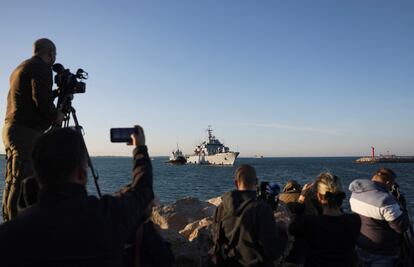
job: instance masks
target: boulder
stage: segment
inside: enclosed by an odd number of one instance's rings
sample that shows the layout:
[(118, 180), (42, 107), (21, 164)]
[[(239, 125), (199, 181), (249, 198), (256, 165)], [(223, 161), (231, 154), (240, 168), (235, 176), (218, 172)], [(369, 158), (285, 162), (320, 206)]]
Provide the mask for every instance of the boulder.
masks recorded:
[(212, 204), (217, 207), (218, 206), (222, 203), (222, 197), (220, 196), (218, 197), (212, 198), (206, 201), (211, 204)]
[(207, 217), (211, 217), (214, 213), (215, 207), (213, 204), (206, 202), (201, 201), (196, 198), (187, 197), (183, 199), (177, 200), (175, 203), (156, 206), (153, 210), (152, 217), (153, 222), (158, 225), (163, 229), (168, 229), (173, 230), (177, 232), (185, 228), (189, 224)]
[(209, 231), (211, 230), (212, 220), (211, 216), (187, 225), (184, 229), (183, 229), (178, 232), (190, 241), (192, 241), (198, 237), (199, 233), (202, 229)]
[(175, 258), (175, 262), (174, 266), (187, 267), (194, 267), (201, 266), (201, 258), (196, 244), (188, 241), (186, 238), (175, 231), (167, 229), (160, 229), (159, 231), (163, 238), (171, 244), (171, 248), (174, 254)]
[[(159, 226), (161, 235), (170, 243), (176, 260), (174, 266), (187, 267), (198, 267), (209, 258), (208, 252), (213, 245), (211, 230), (213, 221), (212, 217), (217, 206), (222, 203), (221, 197), (212, 198), (204, 202), (194, 198), (188, 197), (171, 204), (162, 204), (158, 205), (153, 209), (152, 218), (153, 222)], [(287, 231), (291, 215), (287, 207), (282, 202), (278, 207), (274, 214), (280, 231)], [(293, 238), (289, 236), (288, 244), (285, 251), (284, 256), (288, 255), (293, 243)], [(281, 266), (279, 261), (275, 266)]]

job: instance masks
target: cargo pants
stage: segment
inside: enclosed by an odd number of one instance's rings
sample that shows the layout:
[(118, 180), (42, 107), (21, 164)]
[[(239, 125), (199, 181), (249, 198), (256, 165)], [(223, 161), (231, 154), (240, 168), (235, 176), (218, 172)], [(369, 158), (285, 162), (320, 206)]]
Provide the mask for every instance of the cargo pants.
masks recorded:
[(18, 213), (17, 206), (22, 180), (27, 177), (33, 175), (33, 172), (31, 162), (31, 154), (35, 141), (43, 132), (20, 125), (9, 124), (5, 123), (3, 130), (3, 141), (6, 153), (6, 160), (5, 181), (2, 199), (2, 204), (3, 220), (8, 221), (15, 217)]

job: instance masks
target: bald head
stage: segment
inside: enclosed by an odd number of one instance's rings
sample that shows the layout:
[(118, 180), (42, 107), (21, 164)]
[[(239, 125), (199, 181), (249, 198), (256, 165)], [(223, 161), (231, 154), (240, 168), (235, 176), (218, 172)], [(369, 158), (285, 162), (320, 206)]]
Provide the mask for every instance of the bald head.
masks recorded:
[(40, 57), (44, 62), (51, 66), (54, 64), (56, 57), (56, 47), (54, 43), (50, 40), (46, 38), (43, 38), (36, 40), (33, 45), (33, 55), (36, 56)]
[(257, 182), (257, 177), (255, 169), (251, 166), (247, 164), (243, 164), (237, 168), (234, 174), (234, 179), (239, 190), (244, 189), (254, 190), (256, 188)]
[(33, 54), (36, 55), (44, 55), (48, 53), (51, 50), (55, 51), (56, 49), (55, 44), (50, 40), (45, 38), (41, 38), (41, 39), (36, 40), (33, 45)]

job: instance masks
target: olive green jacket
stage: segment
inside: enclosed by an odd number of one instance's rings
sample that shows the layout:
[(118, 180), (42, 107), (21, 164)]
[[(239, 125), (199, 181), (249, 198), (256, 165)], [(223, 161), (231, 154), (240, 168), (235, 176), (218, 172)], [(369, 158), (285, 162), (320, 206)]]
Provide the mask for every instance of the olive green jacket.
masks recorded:
[(22, 62), (13, 72), (10, 77), (10, 88), (7, 101), (7, 107), (5, 121), (6, 124), (15, 124), (24, 126), (38, 130), (45, 130), (55, 122), (57, 111), (53, 103), (52, 87), (53, 83), (51, 67), (44, 62), (38, 57), (35, 56)]

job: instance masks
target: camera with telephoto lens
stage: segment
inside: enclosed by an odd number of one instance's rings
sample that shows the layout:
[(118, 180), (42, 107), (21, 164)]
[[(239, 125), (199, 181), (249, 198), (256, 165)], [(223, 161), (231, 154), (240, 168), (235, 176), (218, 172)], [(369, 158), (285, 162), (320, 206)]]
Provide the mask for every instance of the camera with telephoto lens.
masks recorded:
[(264, 201), (268, 204), (270, 205), (273, 210), (276, 210), (278, 205), (278, 201), (277, 197), (280, 191), (280, 187), (279, 186), (275, 184), (271, 186), (269, 182), (267, 181), (262, 181), (258, 187), (257, 186), (257, 190), (256, 194), (258, 199)]
[(76, 74), (71, 73), (69, 69), (65, 69), (62, 64), (57, 63), (53, 65), (52, 70), (57, 73), (54, 78), (54, 81), (58, 87), (57, 93), (56, 91), (54, 96), (64, 96), (71, 95), (79, 93), (85, 93), (86, 89), (86, 84), (81, 80), (86, 80), (88, 77), (88, 73), (83, 70), (79, 68), (76, 72)]
[(404, 209), (406, 208), (406, 200), (405, 196), (401, 193), (399, 185), (395, 182), (392, 186), (390, 193), (395, 197)]

